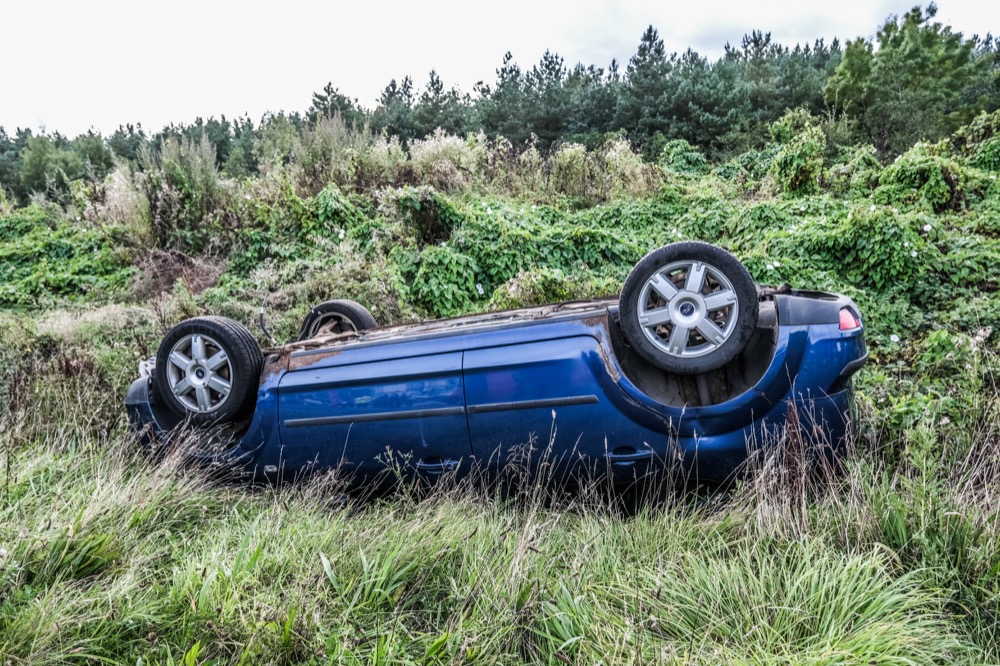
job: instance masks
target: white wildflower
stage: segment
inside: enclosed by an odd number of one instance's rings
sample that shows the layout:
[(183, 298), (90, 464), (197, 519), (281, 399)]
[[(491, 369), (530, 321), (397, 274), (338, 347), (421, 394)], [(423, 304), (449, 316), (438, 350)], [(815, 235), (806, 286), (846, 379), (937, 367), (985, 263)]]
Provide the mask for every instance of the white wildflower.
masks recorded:
[(876, 209), (876, 205), (874, 204), (873, 203), (870, 207), (870, 212), (874, 212)]
[(772, 266), (779, 267), (781, 266), (781, 263), (777, 261), (774, 261)]
[(894, 334), (890, 335), (890, 341), (894, 343), (896, 343), (900, 342), (900, 338), (897, 334)]
[(950, 418), (947, 416), (945, 416), (941, 418), (940, 423), (942, 426), (950, 424), (951, 422)]
[(485, 292), (483, 287), (481, 283), (476, 283), (475, 287), (477, 291), (480, 296), (483, 296)]
[(338, 238), (342, 240), (345, 238), (345, 233), (344, 229), (340, 229), (338, 234)]
[(932, 229), (932, 225), (928, 223), (923, 226), (923, 231), (926, 232), (930, 232)]
[(768, 270), (772, 270), (774, 269), (774, 265), (770, 263), (766, 264), (766, 269)]
[(905, 241), (903, 245), (905, 246), (903, 247), (909, 247), (909, 242), (907, 241)]
[(917, 253), (918, 254), (916, 250), (912, 250), (910, 253), (911, 257), (917, 257)]

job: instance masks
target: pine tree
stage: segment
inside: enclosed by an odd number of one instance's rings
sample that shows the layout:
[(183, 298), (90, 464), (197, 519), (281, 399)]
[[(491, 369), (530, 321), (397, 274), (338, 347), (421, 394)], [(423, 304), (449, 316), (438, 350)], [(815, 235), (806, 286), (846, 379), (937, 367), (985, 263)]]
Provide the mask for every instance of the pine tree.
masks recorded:
[(617, 127), (626, 129), (630, 135), (641, 141), (647, 140), (657, 132), (668, 133), (670, 121), (664, 110), (671, 103), (668, 97), (669, 77), (674, 67), (675, 56), (667, 56), (664, 44), (654, 27), (649, 26), (642, 36), (636, 54), (630, 59), (621, 92), (616, 120)]

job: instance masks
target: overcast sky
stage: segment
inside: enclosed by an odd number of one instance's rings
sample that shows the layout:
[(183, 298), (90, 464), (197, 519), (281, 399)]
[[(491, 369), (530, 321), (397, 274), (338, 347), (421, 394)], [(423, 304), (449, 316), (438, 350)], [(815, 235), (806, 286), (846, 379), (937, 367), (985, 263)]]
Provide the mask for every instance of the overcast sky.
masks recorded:
[[(917, 3), (912, 0), (838, 0), (756, 3), (745, 0), (580, 0), (556, 3), (543, 0), (509, 0), (489, 3), (453, 0), (308, 2), (302, 0), (223, 2), (212, 0), (5, 0), (0, 6), (0, 125), (10, 133), (17, 127), (58, 131), (71, 137), (92, 128), (107, 135), (123, 123), (138, 123), (153, 133), (169, 123), (189, 123), (197, 117), (249, 115), (256, 123), (266, 111), (305, 111), (313, 93), (329, 82), (370, 109), (390, 79), (410, 75), (421, 89), (433, 67), (446, 84), (470, 93), (478, 80), (492, 82), (506, 50), (524, 68), (531, 68), (548, 48), (564, 57), (568, 66), (579, 62), (606, 67), (613, 58), (627, 64), (648, 24), (657, 28), (669, 51), (692, 49), (715, 60), (728, 42), (738, 45), (742, 36), (755, 29), (771, 32), (773, 40), (788, 46), (817, 39), (870, 37), (890, 14), (903, 14)], [(1000, 33), (1000, 3), (995, 0), (940, 0), (937, 20), (966, 35)]]

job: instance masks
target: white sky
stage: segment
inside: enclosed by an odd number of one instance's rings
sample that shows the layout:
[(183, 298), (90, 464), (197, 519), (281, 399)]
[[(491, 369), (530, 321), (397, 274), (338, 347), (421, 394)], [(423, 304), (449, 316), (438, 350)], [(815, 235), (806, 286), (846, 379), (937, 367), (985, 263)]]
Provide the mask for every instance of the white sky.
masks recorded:
[[(0, 125), (10, 133), (17, 127), (58, 131), (72, 137), (91, 128), (108, 135), (120, 124), (141, 122), (147, 132), (156, 132), (168, 123), (188, 123), (199, 117), (249, 115), (256, 123), (266, 111), (306, 111), (313, 93), (329, 82), (370, 109), (390, 79), (411, 75), (418, 89), (425, 85), (429, 71), (436, 68), (444, 83), (470, 93), (479, 79), (491, 84), (506, 50), (527, 70), (549, 49), (564, 57), (568, 67), (578, 62), (605, 67), (616, 57), (624, 69), (647, 25), (656, 27), (670, 52), (689, 48), (716, 59), (727, 41), (737, 46), (742, 36), (756, 28), (771, 33), (774, 41), (788, 46), (817, 39), (871, 37), (889, 14), (902, 14), (917, 4), (917, 0), (790, 0), (780, 3), (756, 3), (751, 0), (579, 0), (559, 3), (542, 0), (510, 0), (488, 3), (454, 0), (311, 2), (301, 0), (224, 2), (213, 0), (0, 0)], [(966, 35), (1000, 33), (1000, 3), (995, 0), (939, 0), (937, 20)]]

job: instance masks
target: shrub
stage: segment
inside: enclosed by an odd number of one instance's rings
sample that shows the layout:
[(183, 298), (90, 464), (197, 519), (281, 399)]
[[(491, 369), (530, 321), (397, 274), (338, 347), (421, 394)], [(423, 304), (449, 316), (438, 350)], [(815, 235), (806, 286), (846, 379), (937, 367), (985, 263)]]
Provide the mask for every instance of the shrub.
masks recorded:
[(364, 220), (364, 216), (358, 209), (341, 191), (335, 184), (331, 184), (318, 193), (309, 204), (314, 215), (315, 223), (307, 217), (303, 222), (302, 229), (305, 234), (316, 233), (328, 237), (336, 236), (341, 230), (357, 228)]
[(93, 193), (83, 209), (83, 217), (95, 225), (104, 223), (125, 228), (140, 241), (151, 241), (151, 232), (148, 202), (136, 181), (130, 167), (124, 163), (119, 163), (103, 182), (94, 186)]
[(190, 293), (197, 294), (215, 285), (223, 272), (224, 266), (221, 262), (207, 258), (193, 258), (178, 250), (164, 250), (154, 249), (143, 254), (137, 262), (138, 267), (132, 281), (131, 291), (134, 296), (141, 299), (154, 298), (171, 292), (176, 282), (180, 281)]
[(705, 173), (708, 169), (707, 160), (698, 148), (691, 146), (686, 140), (678, 139), (667, 142), (660, 153), (659, 162), (662, 166), (678, 173), (698, 175)]
[(70, 224), (56, 212), (33, 205), (10, 216), (0, 217), (0, 304), (10, 306), (36, 306), (56, 296), (78, 298), (124, 289), (132, 274), (124, 229), (110, 226), (92, 229)]
[(332, 182), (343, 188), (353, 188), (357, 172), (356, 156), (367, 152), (374, 140), (368, 126), (358, 129), (348, 125), (338, 112), (331, 116), (322, 116), (313, 125), (302, 132), (301, 143), (295, 146), (299, 151), (294, 155), (301, 168), (301, 174), (298, 185), (306, 195), (313, 195)]
[(176, 248), (188, 251), (202, 251), (212, 243), (227, 244), (227, 238), (218, 235), (230, 230), (233, 220), (229, 219), (226, 209), (229, 198), (217, 171), (215, 150), (206, 135), (197, 144), (189, 139), (166, 139), (158, 156), (145, 150), (140, 159), (144, 166), (144, 175), (140, 183), (146, 197), (154, 243), (161, 248)]
[(939, 262), (939, 252), (918, 232), (924, 220), (916, 216), (898, 213), (888, 208), (872, 206), (868, 209), (854, 208), (837, 224), (806, 225), (797, 233), (786, 235), (776, 239), (781, 244), (789, 243), (788, 253), (840, 272), (854, 285), (882, 290), (893, 288), (912, 289), (921, 277)]
[(366, 191), (379, 187), (383, 187), (399, 183), (403, 178), (403, 174), (407, 166), (407, 155), (400, 142), (399, 138), (395, 136), (389, 137), (384, 134), (377, 138), (364, 149), (355, 155), (354, 180), (354, 186), (359, 191)]
[(770, 172), (774, 164), (777, 155), (782, 148), (780, 144), (769, 143), (760, 149), (753, 149), (738, 155), (714, 170), (719, 177), (729, 180), (734, 180), (747, 189), (755, 188)]
[(776, 121), (769, 126), (768, 131), (772, 141), (781, 145), (789, 145), (804, 133), (819, 126), (816, 118), (811, 115), (807, 109), (802, 108), (788, 110)]
[(552, 191), (559, 194), (571, 197), (584, 198), (593, 190), (593, 165), (585, 147), (580, 144), (567, 143), (560, 145), (550, 158), (550, 177), (549, 184)]
[(468, 310), (475, 298), (483, 295), (476, 289), (479, 267), (474, 259), (446, 245), (432, 245), (424, 249), (419, 255), (416, 273), (412, 282), (411, 291), (414, 302), (432, 315), (437, 317), (458, 315)]
[(965, 202), (965, 173), (955, 160), (943, 155), (943, 146), (919, 143), (902, 155), (892, 164), (885, 168), (879, 179), (879, 185), (874, 194), (877, 203), (913, 205), (921, 202), (935, 212), (961, 209)]
[(795, 195), (811, 194), (817, 190), (819, 176), (821, 172), (826, 144), (825, 136), (819, 127), (809, 126), (789, 140), (776, 155), (770, 171), (782, 192)]
[(972, 122), (956, 131), (952, 136), (950, 140), (952, 147), (962, 154), (968, 156), (974, 156), (983, 145), (1000, 136), (1000, 109), (989, 113), (980, 113)]
[(751, 243), (763, 233), (772, 230), (778, 230), (787, 228), (793, 225), (795, 221), (793, 217), (780, 207), (772, 203), (757, 203), (741, 210), (738, 215), (733, 216), (727, 226), (730, 233), (735, 236), (744, 236)]
[(618, 280), (605, 277), (598, 277), (585, 268), (581, 268), (571, 273), (555, 268), (531, 266), (508, 280), (495, 289), (488, 304), (489, 310), (502, 310), (597, 297), (616, 293), (621, 288)]
[(426, 139), (410, 142), (410, 164), (417, 182), (429, 185), (442, 191), (455, 193), (468, 191), (473, 183), (477, 161), (477, 153), (474, 142), (469, 143), (458, 137), (447, 134), (440, 127)]
[(259, 139), (253, 145), (253, 156), (259, 164), (259, 168), (262, 176), (266, 176), (277, 173), (288, 167), (299, 157), (304, 156), (304, 149), (299, 131), (295, 124), (284, 114), (267, 116), (262, 120)]
[(645, 163), (640, 154), (636, 153), (625, 139), (617, 138), (608, 142), (600, 152), (604, 178), (604, 191), (606, 197), (637, 197), (652, 196), (663, 182), (655, 166)]
[(448, 239), (464, 218), (452, 202), (429, 185), (418, 187), (404, 187), (383, 192), (381, 197), (380, 208), (387, 216), (401, 222), (404, 234), (419, 245), (436, 244)]
[(972, 162), (976, 167), (993, 172), (1000, 172), (1000, 135), (993, 137), (977, 146), (972, 158)]
[(531, 145), (517, 156), (515, 171), (516, 175), (512, 183), (512, 192), (540, 192), (544, 191), (546, 164), (536, 146)]
[(713, 196), (706, 196), (693, 201), (685, 214), (678, 219), (676, 224), (680, 232), (678, 238), (683, 237), (718, 243), (722, 241), (725, 231), (736, 216), (736, 211), (730, 203)]
[(874, 190), (878, 183), (882, 168), (877, 158), (874, 146), (867, 145), (842, 148), (837, 162), (828, 170), (828, 181), (833, 191), (840, 195), (867, 196)]

